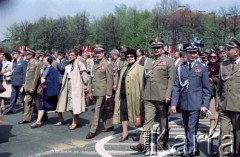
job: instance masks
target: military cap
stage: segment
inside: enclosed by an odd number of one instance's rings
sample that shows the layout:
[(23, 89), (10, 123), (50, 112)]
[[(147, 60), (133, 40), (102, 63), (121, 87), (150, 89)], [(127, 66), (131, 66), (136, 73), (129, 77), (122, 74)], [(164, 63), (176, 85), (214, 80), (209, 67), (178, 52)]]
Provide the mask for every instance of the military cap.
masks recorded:
[(104, 51), (104, 49), (102, 45), (101, 44), (97, 44), (96, 46), (95, 44), (94, 52), (100, 52)]
[(35, 55), (35, 52), (32, 50), (27, 50), (26, 55)]
[(194, 44), (196, 43), (188, 43), (184, 45), (183, 48), (185, 51), (186, 52), (198, 52), (198, 47)]
[(110, 52), (113, 54), (119, 55), (120, 54), (118, 50), (116, 49), (114, 49)]
[(41, 55), (39, 56), (44, 55), (44, 51), (42, 50), (37, 50), (36, 53), (37, 54)]
[(58, 55), (60, 55), (64, 56), (65, 54), (65, 52), (60, 50), (59, 52), (58, 50)]
[(153, 40), (152, 40), (148, 43), (150, 44), (152, 48), (161, 47), (163, 47), (164, 43), (164, 41), (163, 40), (155, 39)]
[(236, 39), (232, 37), (229, 43), (225, 45), (228, 47), (231, 48), (240, 48), (240, 42)]
[(218, 53), (226, 51), (226, 48), (223, 46), (219, 46), (216, 50)]
[(21, 54), (21, 52), (17, 50), (12, 50), (12, 54)]

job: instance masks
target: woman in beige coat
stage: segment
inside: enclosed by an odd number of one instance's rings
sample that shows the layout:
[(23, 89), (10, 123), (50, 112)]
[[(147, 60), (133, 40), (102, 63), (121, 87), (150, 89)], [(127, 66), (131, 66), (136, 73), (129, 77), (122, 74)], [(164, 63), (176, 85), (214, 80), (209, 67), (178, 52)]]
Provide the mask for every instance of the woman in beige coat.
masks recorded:
[(136, 55), (136, 51), (130, 49), (125, 52), (125, 57), (127, 61), (128, 65), (127, 65), (122, 68), (115, 97), (115, 107), (114, 112), (113, 123), (116, 124), (122, 123), (123, 133), (122, 137), (120, 138), (119, 142), (123, 142), (128, 139), (128, 121), (133, 122), (136, 116), (141, 114), (140, 113), (140, 108), (142, 88), (143, 76), (144, 70), (142, 66), (136, 62), (137, 57)]
[(10, 98), (11, 96), (12, 87), (11, 82), (12, 66), (12, 58), (10, 54), (11, 53), (4, 53), (3, 56), (3, 65), (2, 69), (0, 73), (1, 73), (2, 76), (3, 74), (3, 82), (2, 84), (5, 89), (6, 89), (6, 91), (0, 94), (1, 102), (1, 111), (3, 112), (5, 109), (5, 99)]
[(64, 124), (65, 122), (62, 113), (66, 111), (66, 110), (71, 112), (73, 116), (73, 120), (71, 125), (69, 127), (70, 131), (76, 129), (79, 125), (78, 119), (78, 115), (83, 112), (85, 112), (85, 99), (84, 88), (88, 83), (88, 78), (86, 73), (86, 69), (85, 65), (81, 62), (77, 60), (77, 55), (78, 57), (77, 50), (73, 49), (69, 51), (69, 58), (70, 64), (65, 67), (65, 71), (62, 82), (62, 86), (60, 91), (59, 98), (56, 111), (60, 114), (58, 114), (59, 118), (59, 122), (58, 123)]

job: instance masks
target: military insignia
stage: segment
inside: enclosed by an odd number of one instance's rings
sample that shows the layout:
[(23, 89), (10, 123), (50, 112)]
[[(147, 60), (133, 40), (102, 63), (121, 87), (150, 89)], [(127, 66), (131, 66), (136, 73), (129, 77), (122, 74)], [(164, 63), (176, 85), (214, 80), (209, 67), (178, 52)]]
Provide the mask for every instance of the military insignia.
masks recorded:
[(201, 72), (202, 70), (198, 68), (197, 69), (196, 68), (194, 72), (197, 73)]
[(163, 61), (162, 61), (157, 65), (167, 65), (167, 63), (164, 59)]

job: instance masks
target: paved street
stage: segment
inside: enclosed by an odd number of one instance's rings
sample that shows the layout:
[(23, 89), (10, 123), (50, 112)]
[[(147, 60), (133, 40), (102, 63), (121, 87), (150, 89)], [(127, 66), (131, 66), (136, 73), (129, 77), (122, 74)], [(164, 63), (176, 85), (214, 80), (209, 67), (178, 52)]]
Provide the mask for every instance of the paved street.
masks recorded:
[[(130, 126), (129, 131), (130, 138), (123, 143), (119, 143), (118, 141), (121, 135), (121, 125), (116, 126), (115, 132), (100, 133), (104, 126), (100, 125), (98, 135), (94, 138), (90, 140), (86, 140), (85, 137), (89, 130), (90, 122), (93, 116), (94, 105), (87, 107), (87, 112), (80, 115), (80, 127), (75, 130), (70, 131), (67, 126), (57, 126), (53, 125), (57, 122), (57, 113), (49, 113), (49, 120), (41, 128), (35, 129), (31, 129), (29, 124), (20, 125), (16, 123), (21, 120), (22, 116), (21, 107), (16, 114), (4, 116), (4, 123), (0, 127), (0, 157), (33, 157), (37, 156), (46, 157), (77, 157), (81, 156), (86, 157), (100, 156), (109, 157), (131, 156), (138, 157), (143, 155), (129, 149), (129, 146), (137, 144), (140, 130)], [(171, 148), (173, 144), (181, 143), (181, 140), (178, 141), (174, 140), (177, 135), (179, 136), (184, 134), (182, 126), (182, 123), (180, 114), (170, 115), (170, 131), (169, 148)], [(209, 119), (204, 119), (200, 121), (198, 135), (207, 135), (209, 127)], [(200, 141), (200, 146), (201, 156), (209, 156), (207, 152), (207, 146), (206, 137), (202, 137)], [(167, 151), (159, 152), (154, 156), (166, 156), (171, 152)], [(64, 116), (69, 124), (71, 121), (71, 115), (67, 111)], [(215, 135), (216, 137), (219, 131), (219, 126)], [(217, 150), (217, 146), (214, 146), (213, 150)], [(216, 144), (217, 140), (213, 143)]]

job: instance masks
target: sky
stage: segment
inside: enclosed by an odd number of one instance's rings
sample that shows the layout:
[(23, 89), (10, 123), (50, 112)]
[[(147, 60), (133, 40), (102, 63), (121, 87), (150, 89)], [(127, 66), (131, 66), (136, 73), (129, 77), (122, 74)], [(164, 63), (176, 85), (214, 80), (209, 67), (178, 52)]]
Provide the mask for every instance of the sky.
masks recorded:
[[(129, 7), (135, 7), (141, 10), (145, 10), (146, 9), (150, 11), (153, 9), (157, 2), (159, 2), (162, 0), (0, 0), (0, 41), (4, 40), (4, 33), (6, 33), (6, 28), (16, 22), (29, 21), (33, 22), (44, 16), (56, 18), (62, 16), (73, 16), (76, 14), (85, 10), (93, 19), (93, 17), (97, 18), (112, 12), (114, 12), (114, 7), (123, 4), (127, 5)], [(199, 10), (203, 10), (207, 12), (216, 11), (222, 7), (226, 9), (236, 4), (240, 6), (240, 0), (180, 0), (181, 5), (188, 5), (191, 9), (196, 11)]]

